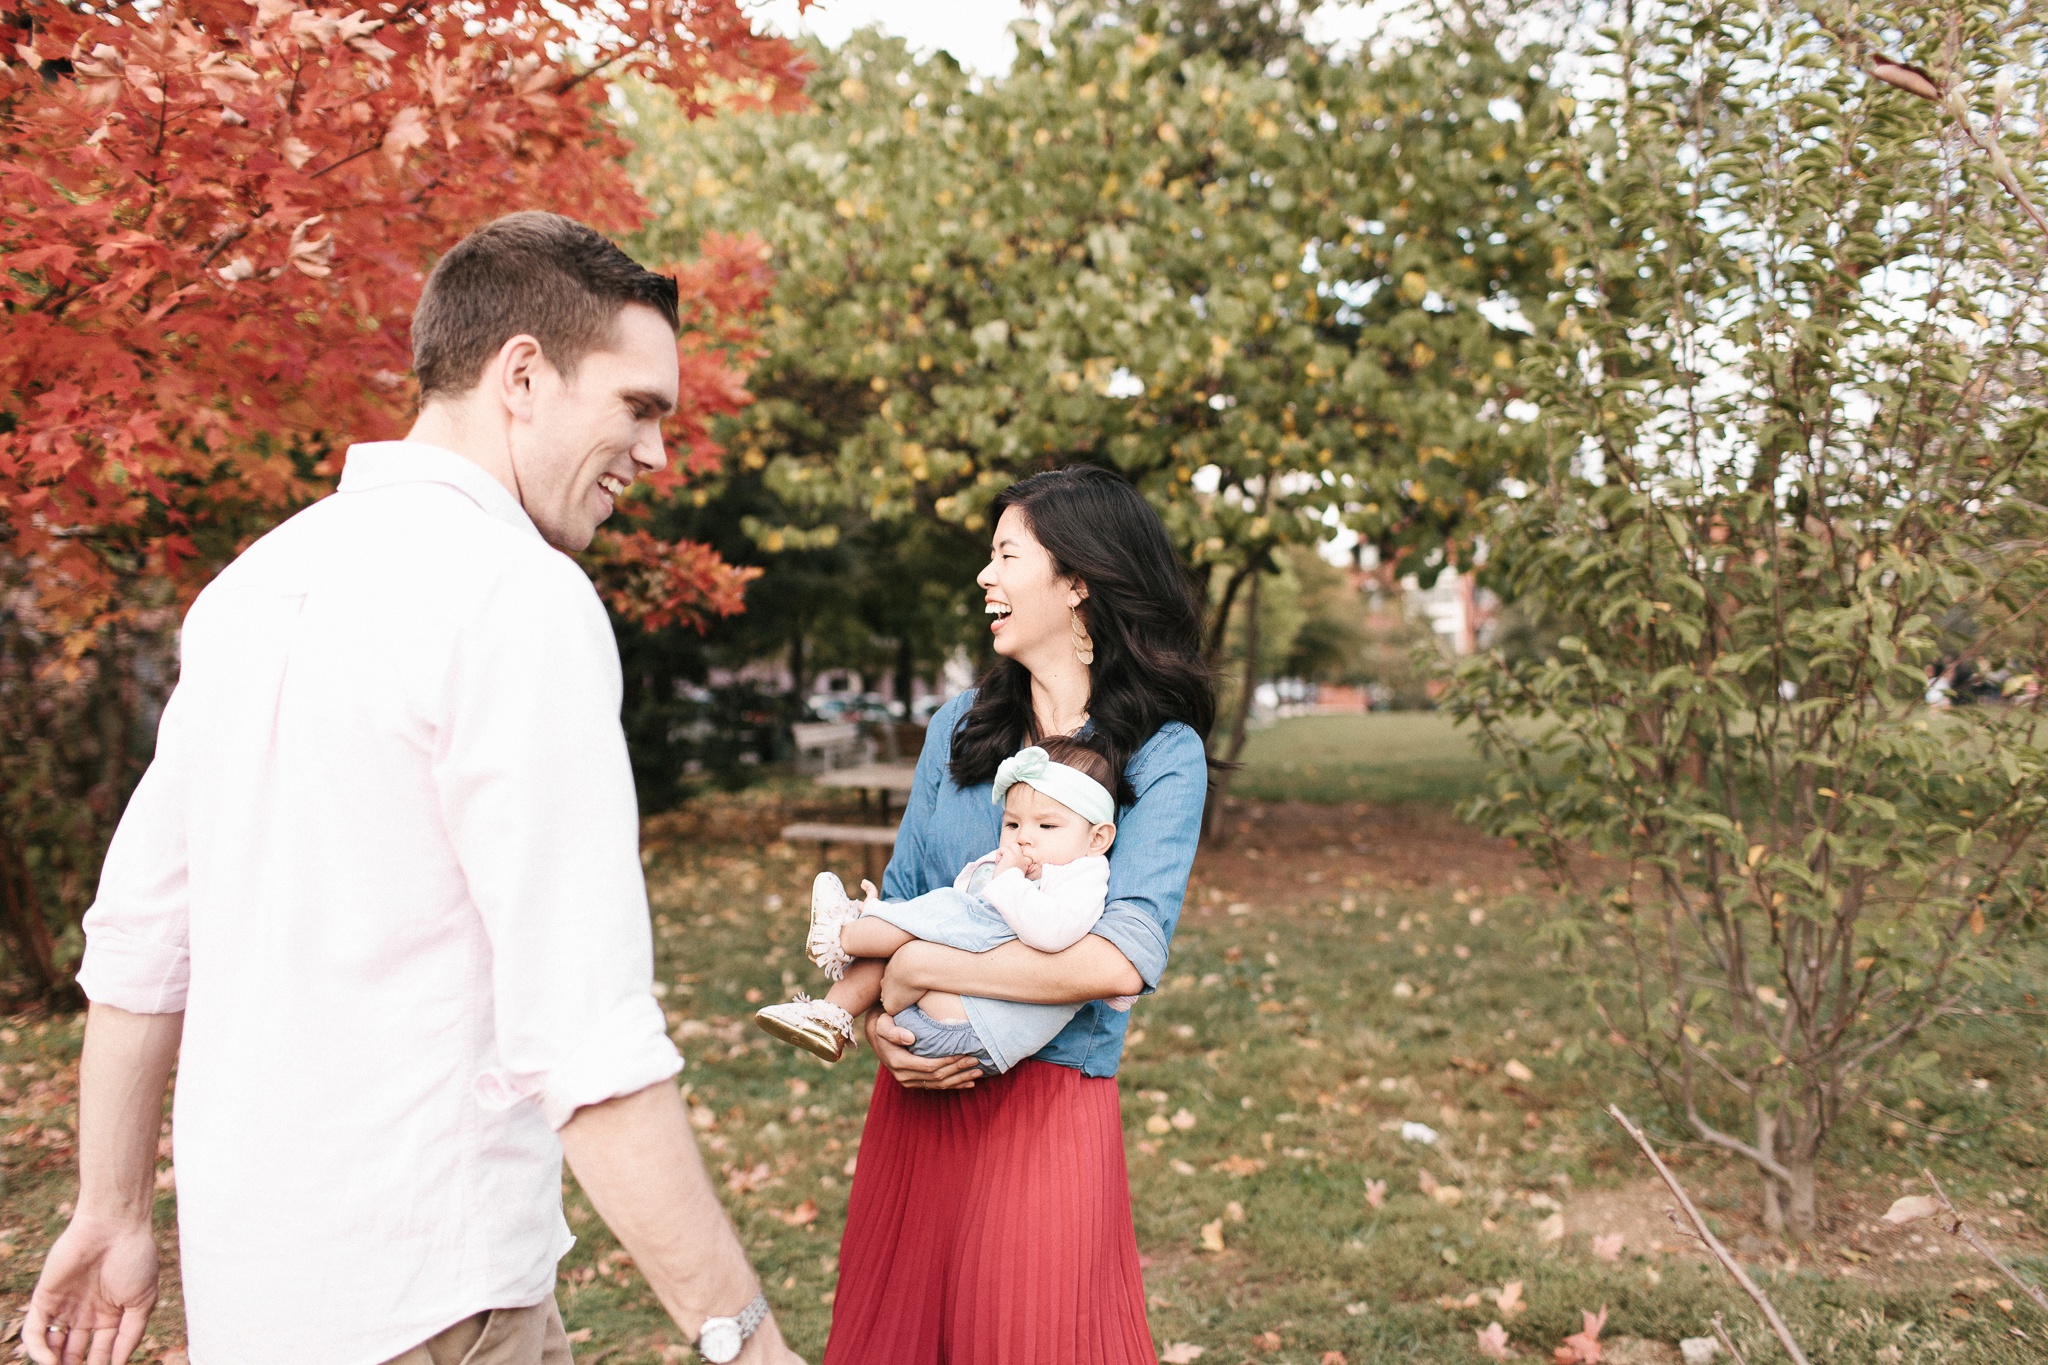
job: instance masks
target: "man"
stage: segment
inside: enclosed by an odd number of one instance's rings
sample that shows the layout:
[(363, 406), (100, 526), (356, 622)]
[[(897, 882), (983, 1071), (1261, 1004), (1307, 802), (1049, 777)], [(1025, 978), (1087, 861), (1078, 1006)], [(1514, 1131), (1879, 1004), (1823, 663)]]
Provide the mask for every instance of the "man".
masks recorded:
[(80, 1187), (74, 1219), (50, 1252), (22, 1331), (35, 1361), (126, 1361), (142, 1336), (158, 1283), (151, 1211), (162, 1096), (174, 1060), (179, 1067), (174, 1124), (183, 1280), (194, 1365), (556, 1365), (571, 1358), (551, 1290), (570, 1237), (559, 1208), (562, 1156), (675, 1320), (709, 1358), (773, 1365), (792, 1361), (706, 1177), (673, 1077), (681, 1065), (651, 991), (652, 953), (613, 637), (593, 588), (573, 561), (636, 475), (665, 466), (660, 424), (678, 397), (677, 291), (579, 222), (523, 212), (492, 223), (451, 249), (429, 277), (412, 329), (422, 408), (407, 440), (352, 447), (338, 491), (259, 540), (198, 597), (185, 623), (181, 679), (162, 720), (156, 755), (109, 848), (79, 980), (91, 1002), (80, 1076)]

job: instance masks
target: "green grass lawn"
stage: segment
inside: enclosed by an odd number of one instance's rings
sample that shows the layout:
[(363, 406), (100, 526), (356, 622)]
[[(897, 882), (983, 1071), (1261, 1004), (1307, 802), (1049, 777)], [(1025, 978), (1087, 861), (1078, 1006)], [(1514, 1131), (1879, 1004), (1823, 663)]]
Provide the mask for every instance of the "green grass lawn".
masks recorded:
[(1486, 789), (1487, 767), (1466, 731), (1455, 728), (1448, 716), (1434, 712), (1388, 712), (1359, 715), (1308, 716), (1283, 720), (1250, 734), (1243, 756), (1244, 767), (1232, 784), (1232, 795), (1261, 800), (1295, 799), (1321, 803), (1368, 802), (1388, 804), (1411, 802), (1451, 804)]
[[(1522, 1359), (1536, 1361), (1605, 1305), (1610, 1365), (1678, 1361), (1673, 1344), (1724, 1311), (1753, 1363), (1781, 1359), (1738, 1291), (1661, 1220), (1665, 1199), (1600, 1108), (1616, 1099), (1669, 1141), (1672, 1122), (1583, 1012), (1575, 980), (1586, 964), (1558, 957), (1535, 933), (1541, 906), (1505, 856), (1435, 812), (1397, 819), (1359, 808), (1250, 807), (1223, 849), (1204, 854), (1164, 989), (1139, 1004), (1121, 1085), (1137, 1222), (1157, 1343), (1201, 1346), (1203, 1365), (1480, 1361), (1473, 1332), (1499, 1318)], [(793, 1344), (811, 1361), (820, 1357), (873, 1061), (864, 1051), (831, 1070), (758, 1034), (747, 1021), (757, 1002), (818, 984), (800, 949), (813, 853), (767, 843), (777, 811), (740, 800), (652, 827), (648, 861), (662, 986), (706, 1156)], [(1794, 1250), (1755, 1237), (1756, 1182), (1737, 1163), (1670, 1143), (1680, 1173), (1822, 1362), (2018, 1364), (2048, 1355), (2048, 1326), (1931, 1230), (1891, 1231), (1876, 1218), (1928, 1162), (2033, 1276), (2043, 1276), (2048, 1136), (2023, 1121), (1933, 1147), (1890, 1134), (1873, 1115), (1848, 1117), (1829, 1170), (1824, 1236)], [(0, 1321), (15, 1320), (72, 1195), (76, 1020), (15, 1017), (0, 1033)], [(570, 1181), (566, 1200), (579, 1243), (564, 1263), (559, 1294), (582, 1361), (627, 1365), (686, 1358), (645, 1286)], [(1921, 1046), (1940, 1049), (1939, 1079), (1913, 1091), (1929, 1122), (1970, 1129), (2038, 1097), (2043, 1045), (2033, 1021), (1959, 1020)], [(152, 1361), (183, 1338), (174, 1312), (156, 1320)], [(1419, 763), (1430, 732), (1419, 717), (1402, 761)], [(1503, 1314), (1496, 1300), (1518, 1280), (1525, 1311)], [(1598, 1233), (1625, 1237), (1611, 1260), (1592, 1251)], [(1435, 1143), (1404, 1140), (1403, 1123), (1428, 1124)], [(169, 1193), (158, 1211), (170, 1244)]]

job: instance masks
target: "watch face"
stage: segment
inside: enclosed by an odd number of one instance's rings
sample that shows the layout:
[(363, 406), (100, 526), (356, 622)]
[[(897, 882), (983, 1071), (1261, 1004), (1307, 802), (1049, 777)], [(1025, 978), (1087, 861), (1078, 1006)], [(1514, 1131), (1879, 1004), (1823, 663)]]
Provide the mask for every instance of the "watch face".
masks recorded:
[(714, 1365), (721, 1365), (734, 1359), (739, 1353), (743, 1340), (736, 1322), (730, 1319), (715, 1319), (705, 1323), (698, 1342), (699, 1353)]

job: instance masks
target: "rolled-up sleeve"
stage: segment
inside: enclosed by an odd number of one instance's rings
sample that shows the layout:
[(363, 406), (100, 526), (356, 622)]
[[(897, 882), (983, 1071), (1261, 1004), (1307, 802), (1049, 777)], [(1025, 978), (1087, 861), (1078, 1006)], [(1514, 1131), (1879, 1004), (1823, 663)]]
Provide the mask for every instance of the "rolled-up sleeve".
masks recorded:
[(619, 718), (622, 688), (616, 646), (608, 620), (589, 582), (569, 559), (534, 557), (500, 578), (468, 625), (456, 653), (435, 776), (443, 814), (489, 943), (499, 1066), (479, 1083), (479, 1098), (498, 1105), (533, 1099), (557, 1129), (581, 1107), (635, 1092), (675, 1075), (683, 1066), (652, 993), (653, 947), (639, 853), (636, 797)]
[(187, 766), (182, 752), (183, 710), (175, 690), (160, 721), (154, 758), (125, 809), (105, 859), (95, 901), (82, 920), (87, 946), (76, 980), (91, 1001), (139, 1014), (169, 1014), (184, 1011), (190, 977), (188, 847), (184, 793)]
[(1134, 757), (1125, 774), (1137, 800), (1121, 817), (1110, 857), (1109, 902), (1091, 932), (1115, 945), (1139, 972), (1146, 994), (1154, 990), (1166, 967), (1169, 943), (1176, 928), (1198, 844), (1207, 789), (1206, 756), (1202, 742), (1190, 727), (1177, 723), (1164, 727)]

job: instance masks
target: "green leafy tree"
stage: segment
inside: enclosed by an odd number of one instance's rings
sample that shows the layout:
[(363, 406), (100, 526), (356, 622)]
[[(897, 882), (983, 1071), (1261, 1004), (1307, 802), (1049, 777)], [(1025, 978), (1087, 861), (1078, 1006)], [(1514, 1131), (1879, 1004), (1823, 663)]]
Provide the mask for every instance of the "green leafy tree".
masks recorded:
[[(1528, 128), (1553, 118), (1540, 51), (1506, 56), (1490, 30), (1451, 29), (1438, 45), (1342, 63), (1289, 36), (1269, 61), (1233, 64), (1165, 7), (1080, 6), (1046, 30), (1026, 29), (1015, 70), (1001, 80), (972, 79), (943, 55), (918, 63), (899, 42), (865, 32), (816, 59), (808, 113), (684, 123), (652, 96), (636, 102), (640, 180), (657, 216), (646, 247), (665, 252), (742, 224), (768, 241), (778, 278), (751, 407), (723, 437), (742, 468), (760, 468), (795, 532), (931, 524), (978, 545), (989, 499), (1020, 475), (1079, 460), (1118, 468), (1159, 507), (1212, 605), (1209, 641), (1219, 662), (1237, 614), (1255, 621), (1258, 586), (1285, 547), (1315, 544), (1347, 525), (1417, 570), (1470, 557), (1473, 509), (1517, 459), (1517, 430), (1503, 413), (1524, 334), (1516, 314), (1539, 312), (1555, 261), (1529, 176)], [(1243, 650), (1245, 681), (1256, 681), (1259, 649)]]
[[(1694, 1136), (1755, 1163), (1770, 1225), (1803, 1239), (1815, 1232), (1817, 1173), (1829, 1132), (1887, 1083), (1937, 1061), (1906, 1046), (1932, 1024), (2014, 984), (2043, 912), (2042, 823), (2048, 804), (2038, 686), (2046, 658), (2034, 616), (2048, 589), (2048, 426), (2041, 401), (2048, 244), (2010, 188), (2039, 184), (2040, 86), (2015, 95), (2001, 72), (2044, 68), (2048, 23), (2038, 10), (1892, 2), (1847, 12), (1775, 1), (1640, 5), (1602, 43), (1606, 88), (1558, 130), (1545, 187), (1561, 219), (1571, 314), (1522, 369), (1540, 409), (1549, 467), (1524, 494), (1493, 505), (1489, 573), (1561, 638), (1543, 655), (1477, 657), (1460, 668), (1452, 701), (1509, 769), (1476, 818), (1534, 848), (1567, 893), (1560, 937), (1623, 969), (1587, 977), (1593, 999)], [(1929, 676), (1962, 658), (2004, 685), (2005, 700), (1941, 709), (1926, 705)]]

